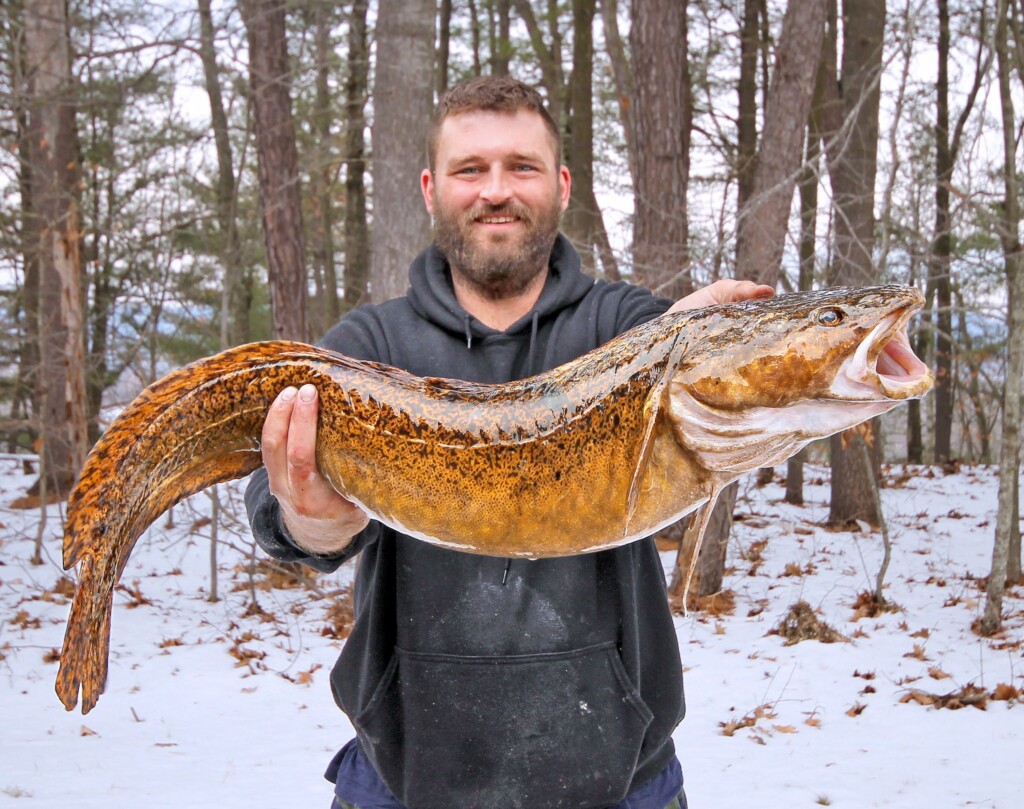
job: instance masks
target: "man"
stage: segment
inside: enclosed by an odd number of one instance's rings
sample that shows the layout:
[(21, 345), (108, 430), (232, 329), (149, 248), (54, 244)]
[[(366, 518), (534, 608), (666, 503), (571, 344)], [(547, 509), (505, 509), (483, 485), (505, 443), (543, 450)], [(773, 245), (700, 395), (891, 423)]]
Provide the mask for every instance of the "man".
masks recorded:
[[(362, 809), (600, 807), (651, 809), (686, 806), (671, 734), (684, 714), (680, 659), (660, 561), (651, 539), (589, 555), (536, 561), (488, 558), (442, 549), (379, 525), (334, 491), (318, 473), (315, 465), (316, 390), (284, 390), (267, 416), (263, 434), (264, 469), (254, 475), (246, 497), (254, 534), (271, 554), (330, 571), (359, 552), (355, 597), (356, 623), (330, 679), (336, 699), (358, 732), (334, 759), (327, 774), (336, 784), (335, 806)], [(579, 272), (579, 257), (557, 228), (570, 196), (571, 177), (560, 161), (558, 132), (537, 92), (510, 78), (472, 79), (448, 91), (435, 114), (428, 141), (429, 167), (421, 176), (422, 195), (435, 223), (436, 241), (412, 263), (407, 296), (351, 312), (324, 337), (323, 344), (349, 355), (395, 365), (418, 374), (496, 383), (524, 378), (563, 363), (666, 311), (672, 303), (635, 286), (594, 281)], [(717, 283), (676, 304), (682, 308), (772, 294), (771, 288), (731, 281)]]

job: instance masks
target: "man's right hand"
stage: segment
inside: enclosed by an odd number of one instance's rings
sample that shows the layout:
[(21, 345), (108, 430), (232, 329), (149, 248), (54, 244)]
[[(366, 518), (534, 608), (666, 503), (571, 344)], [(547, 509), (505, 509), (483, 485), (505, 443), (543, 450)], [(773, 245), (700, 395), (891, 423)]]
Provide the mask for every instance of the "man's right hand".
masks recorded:
[(367, 526), (369, 518), (360, 508), (342, 496), (320, 475), (316, 462), (316, 440), (318, 409), (317, 388), (308, 384), (297, 390), (291, 386), (281, 392), (270, 407), (262, 432), (262, 456), (268, 475), (270, 490), (278, 501), (282, 518), (292, 538), (301, 549), (317, 555), (335, 555), (345, 549), (357, 533)]

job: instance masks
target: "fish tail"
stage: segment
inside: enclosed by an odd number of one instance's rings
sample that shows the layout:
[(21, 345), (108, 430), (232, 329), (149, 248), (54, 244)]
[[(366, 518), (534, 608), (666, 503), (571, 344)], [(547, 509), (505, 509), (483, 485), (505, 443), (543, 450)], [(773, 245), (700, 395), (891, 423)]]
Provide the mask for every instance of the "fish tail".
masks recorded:
[(106, 679), (113, 591), (138, 537), (166, 510), (186, 497), (215, 484), (243, 477), (262, 465), (261, 432), (268, 408), (282, 388), (315, 380), (315, 364), (332, 361), (328, 352), (301, 344), (280, 341), (243, 345), (176, 370), (147, 388), (119, 414), (93, 448), (69, 499), (63, 546), (63, 564), (66, 569), (80, 563), (79, 583), (71, 610), (56, 685), (57, 694), (69, 710), (75, 706), (81, 691), (83, 713), (94, 707)]
[(74, 710), (81, 694), (81, 710), (85, 715), (94, 707), (104, 689), (107, 675), (112, 603), (112, 590), (97, 583), (91, 560), (86, 560), (82, 566), (78, 585), (67, 624), (55, 689), (58, 697), (68, 711)]

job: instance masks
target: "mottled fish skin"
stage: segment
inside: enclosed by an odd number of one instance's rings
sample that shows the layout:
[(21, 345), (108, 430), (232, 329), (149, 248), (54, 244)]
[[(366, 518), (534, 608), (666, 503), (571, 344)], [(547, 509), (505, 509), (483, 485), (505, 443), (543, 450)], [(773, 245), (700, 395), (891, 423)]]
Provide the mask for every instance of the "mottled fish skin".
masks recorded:
[[(841, 401), (812, 429), (786, 410), (836, 398), (828, 389), (836, 372), (880, 322), (898, 313), (898, 332), (922, 301), (920, 292), (903, 286), (794, 295), (665, 315), (627, 333), (579, 359), (532, 378), (497, 386), (416, 377), (400, 370), (299, 343), (267, 342), (238, 347), (179, 369), (145, 390), (118, 416), (93, 449), (69, 501), (64, 547), (64, 567), (79, 564), (79, 582), (68, 624), (55, 690), (69, 711), (81, 696), (83, 714), (95, 705), (106, 679), (112, 592), (139, 535), (172, 504), (211, 485), (247, 475), (261, 465), (260, 437), (265, 416), (276, 395), (286, 386), (316, 385), (321, 399), (317, 465), (333, 486), (376, 518), (400, 530), (450, 548), (487, 555), (536, 558), (577, 554), (619, 545), (648, 534), (706, 503), (729, 481), (769, 460), (779, 463), (809, 441), (848, 427), (929, 389), (930, 375), (900, 394), (854, 405)], [(780, 415), (738, 438), (747, 411)], [(822, 325), (822, 311), (841, 311), (840, 323)]]

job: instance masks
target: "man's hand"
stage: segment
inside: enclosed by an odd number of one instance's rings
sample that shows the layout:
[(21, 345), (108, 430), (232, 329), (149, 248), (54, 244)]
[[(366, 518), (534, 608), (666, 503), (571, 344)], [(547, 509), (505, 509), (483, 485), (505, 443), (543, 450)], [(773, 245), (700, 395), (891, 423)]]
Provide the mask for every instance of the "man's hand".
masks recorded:
[(301, 389), (287, 388), (279, 394), (269, 410), (262, 432), (262, 453), (269, 480), (270, 491), (278, 500), (283, 521), (295, 542), (305, 551), (318, 555), (332, 555), (341, 552), (370, 520), (361, 509), (337, 493), (319, 473), (316, 463), (316, 439), (318, 408), (317, 390), (313, 385), (304, 385)]
[(674, 312), (726, 303), (732, 303), (750, 299), (765, 299), (773, 297), (775, 293), (773, 287), (746, 280), (722, 279), (700, 289), (677, 301), (669, 310)]

